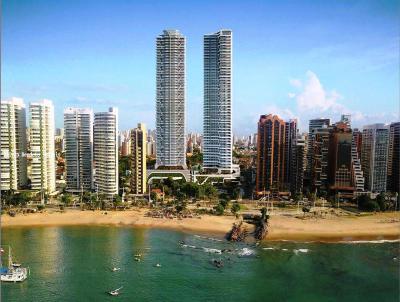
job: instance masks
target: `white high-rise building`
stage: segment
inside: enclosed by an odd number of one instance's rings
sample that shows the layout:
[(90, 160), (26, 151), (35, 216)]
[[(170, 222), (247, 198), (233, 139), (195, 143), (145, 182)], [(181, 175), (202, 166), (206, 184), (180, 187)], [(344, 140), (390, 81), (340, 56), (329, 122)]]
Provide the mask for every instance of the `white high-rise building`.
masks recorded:
[(156, 133), (157, 137), (156, 141), (157, 145), (156, 152), (156, 167), (181, 167), (186, 168), (185, 118), (185, 37), (177, 30), (164, 30), (163, 34), (157, 37), (157, 67), (156, 84), (157, 88), (156, 97)]
[(67, 191), (74, 192), (85, 190), (91, 190), (93, 183), (93, 169), (92, 165), (93, 161), (93, 112), (91, 109), (73, 108), (66, 108), (64, 111), (64, 129), (66, 172), (66, 187)]
[(371, 124), (373, 125), (364, 126), (362, 136), (361, 161), (361, 165), (365, 179), (365, 186), (367, 190), (374, 192), (385, 192), (387, 184), (388, 146), (389, 148), (389, 126), (382, 124)]
[(95, 183), (94, 185), (97, 192), (105, 194), (109, 198), (118, 193), (118, 112), (117, 108), (111, 107), (108, 112), (100, 112), (94, 113), (94, 138), (93, 153), (95, 173), (94, 175)]
[(54, 124), (54, 108), (52, 102), (49, 100), (44, 100), (37, 102), (30, 103), (30, 147), (32, 156), (31, 171), (31, 188), (34, 190), (39, 190), (45, 193), (51, 193), (56, 190), (55, 163), (55, 146), (54, 133), (55, 129)]
[(232, 173), (232, 30), (222, 30), (216, 33), (204, 36), (204, 135), (204, 169), (217, 171), (223, 173)]
[(27, 167), (26, 154), (27, 150), (26, 131), (26, 112), (25, 105), (22, 99), (16, 98), (12, 98), (9, 100), (1, 100), (1, 111), (0, 122), (1, 120), (0, 137), (1, 158), (0, 162), (1, 190), (15, 190), (27, 186)]

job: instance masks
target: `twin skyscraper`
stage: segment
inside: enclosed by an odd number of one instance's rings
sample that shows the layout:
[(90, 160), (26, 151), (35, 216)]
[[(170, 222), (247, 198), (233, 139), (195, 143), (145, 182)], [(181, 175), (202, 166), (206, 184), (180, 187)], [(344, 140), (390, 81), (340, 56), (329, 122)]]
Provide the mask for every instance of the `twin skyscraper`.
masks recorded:
[[(232, 30), (221, 30), (215, 33), (204, 36), (204, 85), (203, 130), (204, 138), (203, 167), (206, 172), (228, 174), (232, 172)], [(162, 34), (157, 37), (156, 116), (157, 148), (156, 147), (157, 157), (156, 167), (160, 169), (186, 169), (185, 122), (185, 106), (186, 90), (185, 67), (185, 56), (186, 38), (177, 30), (164, 30)]]

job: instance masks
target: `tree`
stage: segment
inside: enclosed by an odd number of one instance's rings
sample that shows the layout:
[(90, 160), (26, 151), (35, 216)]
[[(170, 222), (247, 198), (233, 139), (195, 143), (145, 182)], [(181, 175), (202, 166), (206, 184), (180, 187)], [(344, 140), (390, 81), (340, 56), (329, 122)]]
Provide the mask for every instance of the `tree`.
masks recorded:
[(92, 199), (92, 195), (91, 197), (92, 193), (91, 192), (87, 192), (87, 191), (83, 193), (82, 200), (85, 203), (90, 203)]
[(153, 191), (153, 192), (150, 193), (150, 199), (154, 202), (156, 203), (158, 201), (158, 197), (157, 193)]
[(216, 215), (220, 216), (224, 214), (224, 210), (225, 210), (223, 206), (219, 203), (218, 205), (214, 207), (214, 208)]
[(186, 209), (186, 204), (187, 206), (186, 202), (179, 202), (175, 207), (175, 211), (176, 209), (177, 213), (181, 213), (182, 211)]
[(387, 207), (386, 202), (386, 194), (382, 192), (378, 196), (377, 194), (376, 201), (381, 211), (385, 211)]
[(63, 194), (61, 198), (61, 202), (66, 206), (67, 206), (73, 203), (74, 198), (73, 197), (71, 194), (65, 193), (67, 194)]
[(357, 197), (358, 204), (358, 208), (361, 210), (368, 211), (375, 211), (380, 210), (380, 208), (377, 202), (373, 200), (371, 200), (369, 196), (365, 194), (364, 194)]
[(191, 197), (193, 198), (198, 196), (199, 194), (199, 185), (196, 183), (191, 182), (187, 182), (182, 186), (181, 190), (186, 196)]
[(31, 194), (27, 192), (22, 192), (18, 194), (14, 194), (12, 197), (12, 204), (16, 205), (25, 206), (27, 204), (31, 197)]
[(210, 201), (218, 196), (218, 192), (216, 188), (212, 185), (208, 183), (207, 182), (204, 186), (204, 192), (205, 196), (209, 198)]
[(326, 198), (328, 195), (327, 191), (323, 190), (322, 190), (319, 195), (321, 197), (325, 199), (326, 199)]
[(295, 193), (293, 197), (293, 200), (297, 202), (303, 200), (303, 195), (300, 193)]
[(122, 197), (120, 195), (116, 194), (113, 197), (113, 203), (114, 207), (116, 207), (122, 204)]
[(240, 211), (240, 206), (238, 202), (236, 202), (232, 204), (231, 208), (231, 212), (235, 215)]
[(225, 199), (221, 199), (219, 202), (219, 204), (221, 204), (222, 205), (225, 210), (227, 206), (228, 206), (229, 202), (229, 201)]

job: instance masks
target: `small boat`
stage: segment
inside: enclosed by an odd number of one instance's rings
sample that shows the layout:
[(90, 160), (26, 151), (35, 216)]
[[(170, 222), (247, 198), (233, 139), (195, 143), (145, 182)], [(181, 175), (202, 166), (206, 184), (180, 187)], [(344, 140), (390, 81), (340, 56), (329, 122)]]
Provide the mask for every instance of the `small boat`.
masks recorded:
[(114, 267), (110, 270), (114, 272), (116, 271), (119, 271), (121, 269), (118, 267)]
[(135, 257), (134, 260), (138, 262), (142, 261), (141, 260), (139, 257)]
[(119, 295), (119, 291), (124, 287), (120, 287), (120, 288), (110, 291), (107, 293), (113, 296), (118, 296)]
[(161, 267), (161, 264), (158, 263), (154, 266), (157, 267)]
[(140, 254), (135, 254), (134, 256), (138, 258), (143, 256)]
[[(11, 247), (9, 247), (8, 263), (8, 267), (1, 267), (2, 265), (0, 264), (0, 280), (3, 282), (21, 282), (27, 279), (29, 271), (28, 268), (21, 267), (21, 264), (13, 262), (12, 257), (11, 251)], [(4, 249), (1, 248), (1, 252), (0, 253), (4, 252)]]

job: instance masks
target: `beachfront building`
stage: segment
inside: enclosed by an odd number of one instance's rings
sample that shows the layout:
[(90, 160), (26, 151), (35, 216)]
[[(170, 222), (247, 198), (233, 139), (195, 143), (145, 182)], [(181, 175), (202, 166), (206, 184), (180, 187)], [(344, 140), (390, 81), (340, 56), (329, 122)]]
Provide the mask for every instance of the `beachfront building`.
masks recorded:
[(66, 179), (66, 190), (70, 192), (89, 191), (93, 188), (93, 115), (93, 111), (90, 109), (76, 108), (65, 108), (64, 113), (65, 153)]
[(203, 127), (204, 139), (203, 162), (203, 167), (205, 171), (227, 174), (232, 172), (232, 30), (221, 30), (212, 34), (208, 34), (204, 36), (204, 117)]
[(291, 166), (293, 151), (294, 145), (296, 144), (297, 134), (297, 121), (296, 119), (292, 119), (286, 122), (285, 123), (285, 133), (284, 152), (284, 156), (283, 177), (283, 181), (285, 189), (289, 190), (290, 186), (292, 169)]
[(43, 100), (38, 102), (34, 102), (30, 104), (30, 147), (32, 159), (31, 166), (31, 188), (34, 190), (38, 190), (43, 193), (53, 193), (56, 189), (55, 162), (54, 117), (54, 108), (52, 102), (49, 100)]
[(353, 197), (354, 187), (354, 181), (352, 167), (352, 131), (348, 123), (344, 121), (340, 121), (333, 126), (330, 132), (329, 141), (329, 149), (328, 172), (329, 189), (331, 193), (338, 193), (342, 196)]
[(186, 163), (185, 124), (185, 90), (186, 86), (185, 79), (185, 37), (177, 30), (164, 30), (162, 34), (157, 37), (156, 44), (157, 48), (156, 89), (156, 133), (157, 137), (156, 158), (156, 168), (169, 169), (186, 169)]
[(27, 186), (27, 161), (26, 156), (27, 151), (26, 128), (26, 110), (25, 105), (22, 99), (13, 97), (9, 100), (2, 100), (1, 103), (0, 130), (0, 146), (1, 150), (0, 169), (0, 175), (1, 179), (0, 188), (2, 190), (17, 190)]
[(112, 199), (115, 194), (118, 194), (118, 113), (118, 109), (112, 106), (107, 112), (96, 112), (94, 115), (93, 148), (94, 170), (94, 189), (100, 194), (104, 194), (108, 199)]
[(311, 119), (309, 122), (308, 142), (307, 161), (306, 173), (306, 177), (310, 182), (311, 183), (314, 152), (314, 130), (317, 129), (325, 128), (330, 126), (330, 119), (322, 118), (319, 118), (315, 119)]
[(400, 122), (394, 122), (396, 123), (391, 123), (389, 133), (389, 144), (388, 165), (388, 188), (391, 192), (395, 192), (400, 193)]
[(270, 191), (278, 192), (283, 182), (284, 149), (285, 129), (285, 122), (276, 115), (268, 114), (270, 115), (261, 115), (258, 124), (257, 161), (256, 182), (256, 194), (262, 195), (272, 192)]
[(373, 125), (364, 126), (362, 138), (362, 167), (365, 179), (366, 190), (373, 192), (385, 192), (387, 187), (388, 145), (389, 147), (389, 126), (382, 124), (371, 124)]
[(365, 181), (362, 169), (361, 162), (361, 156), (362, 136), (362, 132), (361, 132), (356, 128), (355, 128), (352, 133), (352, 147), (351, 151), (352, 163), (352, 169), (355, 191), (356, 192), (364, 192), (365, 188)]
[(146, 164), (147, 142), (147, 135), (146, 127), (144, 123), (139, 123), (137, 128), (131, 130), (131, 148), (130, 152), (131, 156), (131, 193), (136, 194), (143, 194), (146, 192), (147, 184), (147, 168)]
[(306, 167), (307, 159), (307, 139), (305, 135), (297, 135), (292, 145), (291, 153), (290, 170), (291, 170), (290, 177), (290, 191), (294, 194), (299, 194), (303, 193), (303, 189), (304, 175)]
[(311, 163), (311, 187), (314, 192), (328, 192), (328, 173), (329, 151), (330, 125), (329, 127), (325, 124), (320, 128), (313, 128), (310, 135), (311, 139), (309, 142), (309, 151), (312, 152)]

